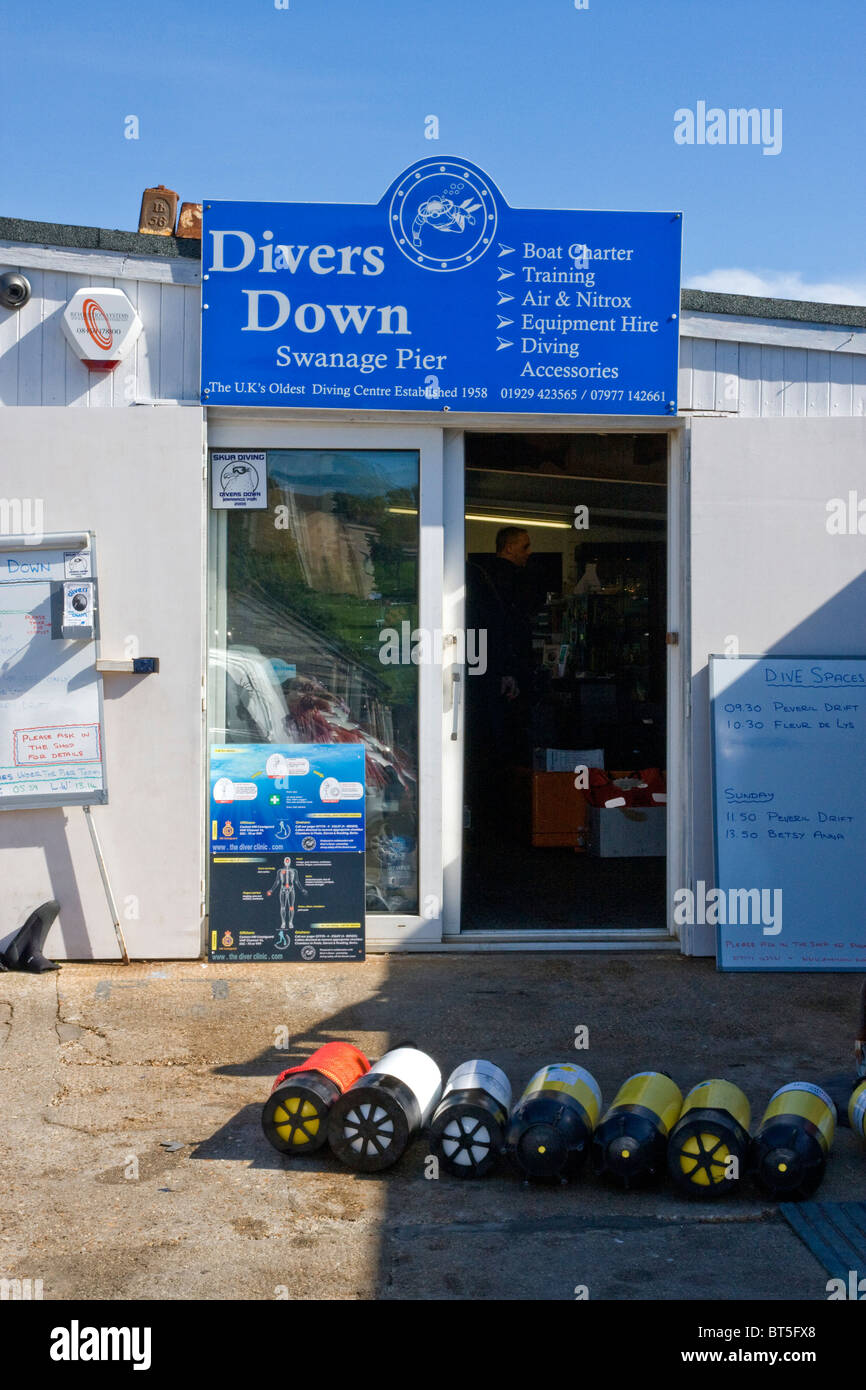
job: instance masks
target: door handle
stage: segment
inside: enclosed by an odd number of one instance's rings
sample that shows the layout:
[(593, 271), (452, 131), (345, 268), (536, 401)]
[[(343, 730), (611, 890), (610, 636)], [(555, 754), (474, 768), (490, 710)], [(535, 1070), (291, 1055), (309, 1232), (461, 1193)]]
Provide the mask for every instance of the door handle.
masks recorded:
[(461, 675), (459, 671), (452, 670), (451, 676), (452, 686), (452, 725), (450, 737), (451, 741), (457, 741), (459, 734), (459, 722), (461, 687)]

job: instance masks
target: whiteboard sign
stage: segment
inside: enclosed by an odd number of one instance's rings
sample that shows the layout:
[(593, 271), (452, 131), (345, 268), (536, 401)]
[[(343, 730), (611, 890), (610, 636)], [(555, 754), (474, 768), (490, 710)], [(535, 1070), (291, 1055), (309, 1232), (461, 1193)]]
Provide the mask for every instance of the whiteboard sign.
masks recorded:
[(866, 658), (711, 657), (709, 663), (713, 737), (716, 888), (700, 884), (695, 920), (718, 926), (718, 966), (730, 970), (866, 971)]
[(97, 641), (62, 639), (64, 582), (87, 575), (88, 585), (95, 588), (94, 554), (90, 537), (46, 536), (36, 545), (30, 537), (0, 537), (0, 810), (106, 802), (101, 678), (96, 669)]

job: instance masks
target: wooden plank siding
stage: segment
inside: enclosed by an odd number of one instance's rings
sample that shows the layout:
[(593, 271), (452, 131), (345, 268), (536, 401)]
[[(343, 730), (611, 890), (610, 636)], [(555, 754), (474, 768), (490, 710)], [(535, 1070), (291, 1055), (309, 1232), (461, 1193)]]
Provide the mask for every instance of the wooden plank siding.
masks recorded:
[[(32, 298), (20, 311), (0, 311), (0, 405), (97, 407), (134, 405), (137, 399), (196, 400), (198, 391), (200, 290), (197, 285), (133, 279), (135, 266), (127, 257), (125, 277), (18, 266), (8, 260), (0, 260), (0, 273), (18, 269), (31, 282)], [(87, 286), (120, 288), (127, 294), (143, 321), (143, 331), (128, 357), (111, 373), (91, 373), (74, 355), (63, 333), (60, 320), (65, 307), (77, 289)]]
[(684, 337), (680, 341), (679, 412), (685, 414), (727, 413), (745, 418), (800, 417), (816, 418), (861, 416), (866, 415), (866, 356), (861, 353), (830, 352), (801, 347)]

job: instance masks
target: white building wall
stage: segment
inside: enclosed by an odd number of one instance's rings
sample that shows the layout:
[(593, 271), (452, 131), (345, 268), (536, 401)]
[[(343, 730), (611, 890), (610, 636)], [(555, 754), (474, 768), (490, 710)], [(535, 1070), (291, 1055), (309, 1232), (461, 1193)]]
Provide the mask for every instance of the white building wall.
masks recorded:
[[(742, 655), (845, 657), (866, 655), (866, 553), (863, 535), (835, 535), (827, 532), (828, 500), (866, 492), (866, 419), (748, 420), (695, 418), (691, 427), (691, 673), (693, 880), (714, 882), (708, 671), (708, 656), (728, 652), (733, 636)], [(715, 928), (698, 926), (684, 930), (684, 948), (694, 954), (715, 954)]]
[[(92, 808), (132, 958), (195, 958), (200, 954), (203, 876), (203, 622), (205, 575), (203, 447), (203, 412), (198, 408), (141, 409), (129, 412), (98, 408), (70, 412), (27, 407), (0, 412), (0, 496), (42, 499), (45, 532), (94, 530), (98, 570), (102, 658), (124, 659), (129, 638), (136, 639), (139, 655), (160, 658), (160, 673), (147, 676), (105, 675), (103, 686), (108, 804)], [(117, 958), (118, 947), (81, 807), (0, 812), (0, 938), (10, 933), (39, 902), (55, 897), (62, 908), (48, 939), (46, 953), (55, 959)]]
[[(48, 530), (95, 529), (101, 580), (102, 656), (121, 657), (126, 636), (138, 635), (141, 654), (161, 657), (158, 677), (106, 677), (105, 708), (110, 804), (94, 809), (119, 902), (131, 955), (196, 957), (199, 953), (203, 858), (202, 690), (206, 504), (202, 471), (204, 415), (199, 406), (200, 263), (192, 259), (0, 242), (0, 271), (19, 270), (32, 282), (32, 301), (19, 312), (0, 311), (0, 404), (23, 408), (0, 412), (0, 498), (42, 497)], [(809, 647), (830, 654), (864, 646), (862, 609), (850, 604), (863, 571), (856, 543), (815, 534), (815, 511), (831, 496), (861, 485), (866, 465), (866, 329), (686, 311), (681, 318), (680, 414), (692, 418), (691, 551), (694, 876), (712, 878), (707, 766), (706, 659), (732, 630), (740, 633), (743, 651)], [(48, 952), (61, 957), (114, 957), (116, 945), (82, 813), (76, 809), (0, 815), (0, 938), (39, 901), (55, 895), (63, 907)], [(59, 319), (76, 289), (111, 285), (125, 290), (143, 320), (143, 332), (129, 357), (112, 373), (92, 374), (73, 356)], [(549, 428), (547, 417), (527, 421), (527, 428)], [(40, 407), (75, 406), (75, 415)], [(374, 413), (352, 412), (352, 418), (374, 420)], [(145, 406), (122, 415), (115, 407)]]

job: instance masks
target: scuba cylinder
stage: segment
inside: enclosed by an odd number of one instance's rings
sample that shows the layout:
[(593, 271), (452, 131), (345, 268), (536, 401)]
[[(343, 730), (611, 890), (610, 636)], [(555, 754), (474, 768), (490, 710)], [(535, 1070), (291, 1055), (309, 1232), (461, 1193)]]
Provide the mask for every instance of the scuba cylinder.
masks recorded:
[(569, 1063), (547, 1065), (534, 1074), (514, 1108), (506, 1133), (505, 1145), (508, 1158), (524, 1179), (558, 1179), (564, 1181), (577, 1172), (586, 1158), (592, 1133), (601, 1109), (601, 1091), (593, 1076), (582, 1067)]
[(625, 1081), (594, 1133), (592, 1145), (593, 1172), (598, 1176), (606, 1175), (625, 1187), (654, 1181), (664, 1168), (668, 1137), (681, 1112), (683, 1098), (680, 1089), (666, 1073), (646, 1071), (635, 1074)]
[(816, 1191), (824, 1175), (829, 1151), (835, 1133), (836, 1108), (828, 1094), (818, 1086), (803, 1082), (793, 1082), (779, 1088), (772, 1096), (752, 1144), (751, 1169), (760, 1186), (777, 1200), (805, 1200)]
[(852, 1130), (862, 1139), (866, 1139), (866, 1080), (862, 1080), (855, 1088), (850, 1098), (848, 1109), (848, 1115)]
[(711, 1079), (698, 1084), (687, 1093), (679, 1119), (672, 1130), (668, 1146), (668, 1171), (678, 1187), (695, 1197), (717, 1197), (734, 1186), (741, 1175), (748, 1154), (750, 1111), (748, 1099), (736, 1085), (719, 1079)]
[(488, 1060), (474, 1059), (457, 1066), (449, 1077), (430, 1125), (432, 1152), (449, 1173), (458, 1177), (482, 1177), (494, 1168), (503, 1149), (504, 1136), (512, 1099), (511, 1085), (504, 1072)]
[(357, 1048), (345, 1042), (331, 1042), (318, 1049), (302, 1064), (285, 1070), (276, 1079), (262, 1113), (262, 1127), (269, 1142), (279, 1151), (285, 1153), (311, 1153), (322, 1147), (327, 1139), (327, 1116), (335, 1100), (369, 1069), (370, 1063)]
[(393, 1165), (404, 1152), (413, 1136), (428, 1123), (441, 1092), (441, 1072), (431, 1057), (407, 1043), (387, 1053), (334, 1102), (328, 1124), (328, 1139), (332, 1150), (344, 1164), (361, 1172), (379, 1171)]

